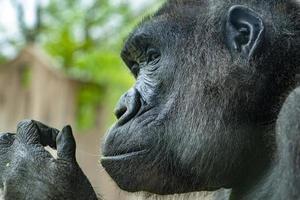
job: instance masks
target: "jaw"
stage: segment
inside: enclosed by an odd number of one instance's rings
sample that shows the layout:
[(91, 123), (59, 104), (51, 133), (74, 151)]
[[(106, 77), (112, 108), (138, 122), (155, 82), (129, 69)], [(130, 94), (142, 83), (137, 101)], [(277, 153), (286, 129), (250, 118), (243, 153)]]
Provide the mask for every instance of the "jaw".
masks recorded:
[[(182, 174), (176, 174), (176, 172), (183, 173), (178, 169), (172, 169), (172, 165), (168, 161), (169, 156), (161, 156), (169, 154), (152, 149), (150, 150), (143, 150), (136, 152), (127, 153), (122, 155), (110, 156), (104, 156), (100, 159), (102, 165), (111, 177), (121, 189), (130, 192), (141, 192), (139, 191), (149, 192), (154, 194), (165, 195), (194, 192), (205, 189), (200, 189), (203, 183), (200, 178), (193, 177), (189, 175), (182, 176)], [(206, 191), (211, 191), (219, 189), (219, 188), (205, 188)]]
[[(176, 153), (167, 149), (166, 148), (165, 144), (172, 144), (172, 141), (166, 141), (164, 136), (166, 133), (159, 132), (152, 127), (142, 130), (133, 132), (133, 129), (121, 129), (120, 127), (113, 127), (110, 131), (103, 145), (103, 156), (101, 159), (101, 164), (111, 177), (121, 189), (130, 192), (135, 192), (144, 191), (156, 194), (164, 195), (180, 193), (185, 193), (204, 190), (203, 185), (205, 185), (205, 177), (199, 177), (192, 173), (191, 169), (182, 169), (182, 165), (176, 155), (173, 154)], [(142, 138), (145, 143), (137, 142), (133, 140), (130, 136), (133, 136), (134, 132), (138, 138)], [(159, 140), (154, 141), (152, 137), (160, 134)], [(205, 190), (215, 190), (219, 188), (205, 188)], [(126, 141), (125, 136), (129, 136)], [(131, 130), (130, 134), (126, 131)], [(197, 166), (196, 162), (193, 166)], [(137, 149), (137, 144), (140, 144)]]
[[(140, 166), (140, 162), (141, 163), (147, 151), (141, 151), (133, 152), (120, 155), (112, 156), (103, 156), (101, 159), (101, 163), (104, 168), (111, 177), (117, 184), (120, 188), (129, 192), (136, 192), (140, 190), (139, 188), (144, 179), (143, 178), (143, 174), (138, 172), (137, 168), (141, 167)], [(132, 166), (136, 166), (138, 167), (134, 169)]]
[[(142, 155), (138, 155), (128, 159), (128, 158), (121, 160), (110, 159), (102, 158), (101, 163), (102, 165), (111, 177), (121, 189), (130, 192), (138, 192), (143, 191), (162, 195), (175, 193), (177, 191), (171, 191), (165, 183), (172, 183), (169, 177), (162, 177), (162, 174), (155, 169), (150, 167), (152, 165), (144, 163)], [(131, 167), (135, 165), (137, 167)]]
[(117, 184), (120, 188), (129, 192), (147, 191), (152, 190), (147, 188), (153, 188), (155, 184), (152, 185), (153, 179), (156, 179), (157, 175), (154, 175), (156, 170), (151, 166), (157, 166), (155, 159), (155, 152), (154, 148), (158, 146), (155, 145), (155, 130), (153, 134), (153, 127), (144, 126), (142, 120), (137, 119), (121, 126), (116, 125), (110, 129), (102, 146), (102, 151), (103, 155), (101, 159), (101, 163), (102, 165), (111, 177)]
[[(215, 177), (207, 175), (211, 172), (203, 169), (201, 166), (207, 166), (211, 159), (207, 154), (202, 155), (201, 152), (207, 152), (207, 142), (201, 140), (202, 144), (197, 143), (190, 145), (191, 149), (184, 145), (183, 136), (191, 134), (186, 132), (180, 132), (183, 127), (178, 127), (180, 123), (173, 121), (165, 120), (163, 124), (151, 124), (151, 126), (144, 125), (142, 120), (135, 120), (121, 126), (115, 126), (109, 132), (103, 145), (103, 156), (100, 162), (108, 173), (121, 189), (132, 192), (144, 191), (163, 195), (179, 193), (184, 193), (207, 190), (211, 191), (219, 189), (223, 184), (217, 181), (209, 182), (208, 177)], [(170, 124), (172, 125), (172, 130), (167, 127)], [(186, 151), (185, 157), (181, 154)], [(223, 156), (224, 152), (217, 157)], [(186, 156), (191, 157), (188, 160)], [(183, 160), (179, 158), (183, 156)]]

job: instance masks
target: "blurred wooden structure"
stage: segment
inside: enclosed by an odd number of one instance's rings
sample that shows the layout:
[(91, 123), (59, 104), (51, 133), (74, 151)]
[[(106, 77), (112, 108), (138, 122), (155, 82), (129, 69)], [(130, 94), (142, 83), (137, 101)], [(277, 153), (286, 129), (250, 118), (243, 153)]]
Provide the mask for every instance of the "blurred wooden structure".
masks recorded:
[[(37, 47), (32, 45), (24, 48), (16, 58), (8, 63), (0, 66), (0, 132), (15, 132), (16, 124), (23, 119), (35, 119), (57, 128), (61, 129), (64, 125), (69, 124), (75, 127), (77, 107), (77, 96), (80, 89), (90, 83), (67, 76), (61, 71), (56, 69), (54, 61), (44, 54), (42, 50)], [(79, 163), (91, 181), (96, 191), (102, 193), (106, 200), (115, 200), (123, 199), (113, 183), (108, 177), (98, 162), (100, 158), (100, 141), (105, 130), (103, 130), (103, 121), (105, 113), (105, 109), (99, 105), (97, 109), (96, 126), (92, 129), (83, 133), (79, 133), (75, 128), (74, 132), (77, 143), (77, 158)]]
[(107, 113), (104, 108), (99, 105), (97, 109), (96, 126), (92, 129), (83, 133), (75, 129), (77, 105), (76, 99), (81, 88), (90, 83), (67, 76), (61, 71), (55, 68), (56, 65), (42, 50), (35, 46), (29, 46), (23, 49), (15, 59), (5, 64), (0, 66), (0, 132), (15, 132), (16, 126), (19, 121), (23, 119), (35, 119), (54, 127), (61, 129), (64, 125), (68, 124), (72, 125), (77, 144), (77, 158), (80, 165), (88, 177), (96, 191), (102, 195), (105, 200), (135, 200), (150, 199), (157, 200), (161, 199), (168, 200), (195, 200), (193, 199), (209, 200), (214, 199), (211, 193), (194, 193), (190, 195), (164, 196), (164, 197), (143, 195), (127, 194), (116, 187), (116, 186), (106, 173), (99, 163), (100, 155), (100, 147), (101, 139), (105, 131), (103, 128), (103, 122)]

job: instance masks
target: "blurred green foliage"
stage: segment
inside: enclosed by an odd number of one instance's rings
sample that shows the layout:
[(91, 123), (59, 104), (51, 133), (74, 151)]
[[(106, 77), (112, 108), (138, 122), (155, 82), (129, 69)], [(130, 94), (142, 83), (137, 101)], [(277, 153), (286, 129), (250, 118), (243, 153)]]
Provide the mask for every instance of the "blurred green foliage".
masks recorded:
[[(77, 122), (79, 128), (86, 129), (92, 127), (95, 121), (95, 113), (100, 103), (108, 112), (112, 113), (113, 108), (120, 95), (129, 88), (133, 84), (134, 80), (127, 69), (122, 62), (119, 55), (123, 42), (127, 35), (142, 18), (150, 13), (160, 5), (163, 1), (155, 0), (145, 1), (145, 6), (134, 10), (128, 0), (50, 0), (46, 6), (41, 4), (40, 1), (36, 1), (36, 25), (27, 28), (24, 19), (24, 11), (18, 1), (13, 0), (18, 14), (19, 27), (23, 35), (24, 44), (34, 42), (41, 46), (52, 56), (57, 60), (61, 68), (68, 74), (89, 82), (96, 83), (82, 88), (77, 100), (78, 104)], [(106, 124), (112, 123), (113, 115), (110, 116)], [(95, 84), (99, 86), (96, 89)]]
[[(97, 83), (102, 87), (102, 94), (97, 93), (92, 87), (84, 88), (78, 97), (79, 106), (77, 118), (79, 128), (88, 128), (93, 126), (96, 108), (100, 101), (106, 109), (111, 113), (116, 102), (120, 95), (132, 85), (134, 80), (120, 59), (119, 54), (123, 41), (126, 36), (141, 19), (150, 12), (149, 6), (134, 11), (128, 2), (124, 1), (119, 2), (108, 0), (93, 0), (88, 2), (81, 0), (67, 0), (63, 1), (57, 0), (52, 0), (48, 6), (44, 8), (43, 31), (41, 42), (49, 54), (56, 58), (60, 61), (61, 65), (67, 72), (80, 78), (84, 78)], [(105, 124), (110, 124), (114, 118), (112, 114)], [(150, 7), (154, 7), (158, 5), (154, 0)]]
[(22, 69), (21, 74), (21, 83), (22, 87), (26, 89), (30, 86), (32, 78), (32, 75), (30, 66), (25, 65), (20, 69)]
[[(79, 128), (89, 128), (93, 126), (96, 109), (100, 102), (111, 111), (115, 103), (120, 95), (133, 84), (133, 80), (119, 58), (119, 53), (123, 39), (133, 27), (144, 11), (142, 8), (139, 12), (133, 12), (128, 3), (113, 4), (110, 0), (95, 0), (85, 4), (83, 1), (69, 0), (62, 1), (58, 0), (53, 0), (44, 10), (46, 18), (44, 24), (42, 43), (46, 50), (53, 56), (59, 60), (64, 69), (81, 78), (86, 78), (103, 86), (102, 94), (93, 89), (93, 87), (87, 87), (81, 90), (78, 100), (79, 104), (78, 109), (77, 120)], [(112, 117), (106, 122), (111, 123)]]
[(88, 84), (81, 87), (77, 97), (78, 102), (77, 115), (77, 119), (76, 121), (78, 128), (83, 129), (88, 129), (94, 126), (95, 121), (97, 113), (101, 108), (98, 102), (102, 102), (104, 97), (103, 93), (98, 91), (103, 91), (99, 87), (99, 85), (92, 84)]
[(3, 55), (0, 53), (0, 64), (5, 63), (7, 60), (7, 58)]

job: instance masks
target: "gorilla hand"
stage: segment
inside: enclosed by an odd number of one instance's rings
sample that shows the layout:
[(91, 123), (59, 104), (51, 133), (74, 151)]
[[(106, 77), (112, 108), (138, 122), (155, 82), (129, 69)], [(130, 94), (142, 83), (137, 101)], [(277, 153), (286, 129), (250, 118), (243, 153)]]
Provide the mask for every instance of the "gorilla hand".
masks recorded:
[[(76, 161), (75, 154), (76, 145), (70, 125), (65, 127), (60, 131), (46, 126), (36, 121), (28, 120), (18, 124), (17, 135), (8, 133), (4, 134), (0, 134), (0, 187), (3, 198), (9, 200), (30, 199), (34, 200), (65, 199), (97, 199), (96, 195), (91, 185)], [(53, 158), (49, 152), (44, 149), (44, 146), (49, 146), (57, 150), (58, 159)]]

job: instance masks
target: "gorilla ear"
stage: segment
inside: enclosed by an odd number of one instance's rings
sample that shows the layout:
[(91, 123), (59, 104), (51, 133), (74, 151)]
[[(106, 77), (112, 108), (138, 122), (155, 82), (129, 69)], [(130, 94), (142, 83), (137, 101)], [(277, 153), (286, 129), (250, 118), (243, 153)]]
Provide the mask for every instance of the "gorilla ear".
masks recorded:
[(260, 16), (256, 12), (249, 8), (245, 6), (239, 5), (234, 5), (229, 9), (226, 21), (225, 29), (225, 41), (228, 47), (233, 54), (239, 53), (244, 58), (250, 59), (253, 54), (259, 47), (262, 42), (264, 34), (264, 25), (262, 20)]

